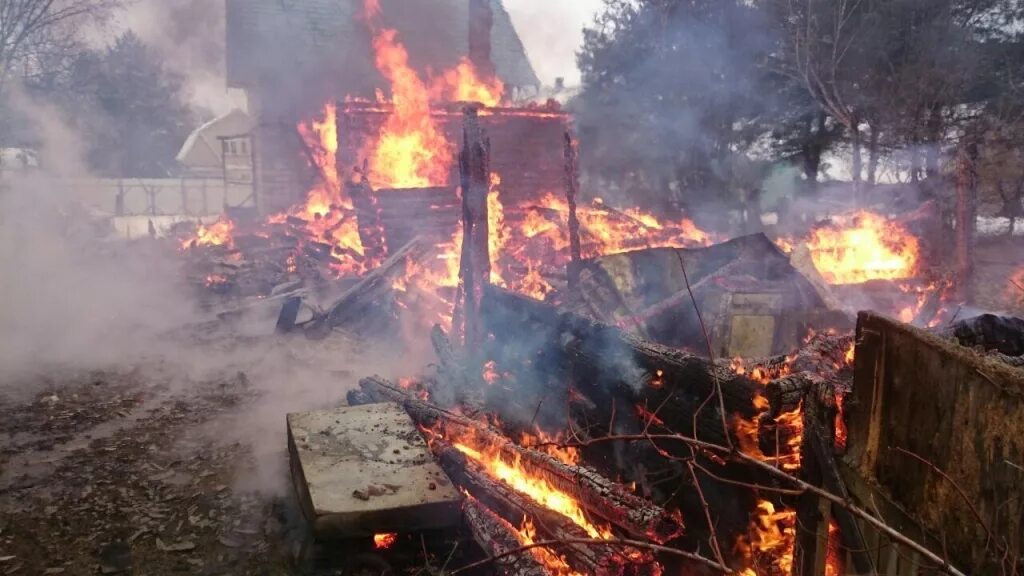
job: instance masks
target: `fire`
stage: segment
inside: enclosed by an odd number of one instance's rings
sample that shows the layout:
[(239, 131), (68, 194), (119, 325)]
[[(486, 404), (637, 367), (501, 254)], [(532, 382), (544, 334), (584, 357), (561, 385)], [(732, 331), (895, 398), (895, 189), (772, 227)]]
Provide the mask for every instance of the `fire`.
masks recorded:
[(556, 488), (539, 475), (529, 472), (516, 457), (511, 463), (505, 459), (496, 448), (486, 447), (474, 448), (458, 441), (452, 445), (472, 460), (483, 466), (490, 476), (503, 481), (517, 491), (529, 497), (543, 506), (567, 518), (586, 532), (591, 538), (610, 539), (614, 536), (609, 527), (595, 525), (588, 520), (578, 502), (570, 495)]
[[(581, 574), (572, 570), (565, 559), (547, 548), (541, 546), (530, 549), (534, 556), (538, 561), (554, 575), (559, 576), (584, 576)], [(529, 518), (524, 519), (522, 527), (518, 531), (518, 535), (521, 542), (524, 546), (532, 545), (537, 542), (535, 525)]]
[(374, 535), (374, 545), (376, 549), (381, 550), (389, 549), (397, 540), (397, 533), (383, 533)]
[(836, 414), (834, 419), (835, 437), (834, 441), (836, 451), (840, 453), (845, 452), (848, 438), (848, 433), (845, 421), (844, 412), (844, 408), (845, 396), (840, 392), (836, 392)]
[(759, 576), (763, 574), (790, 574), (792, 570), (796, 535), (796, 512), (792, 510), (776, 511), (775, 507), (770, 501), (762, 500), (758, 502), (754, 517), (751, 522), (750, 533), (736, 544), (737, 552), (754, 565), (740, 573), (744, 576)]
[(311, 157), (310, 161), (319, 171), (321, 178), (307, 194), (305, 202), (293, 207), (285, 214), (278, 214), (270, 218), (271, 223), (280, 223), (291, 217), (303, 222), (310, 237), (330, 245), (336, 261), (331, 266), (337, 274), (361, 274), (378, 263), (366, 261), (352, 200), (345, 192), (341, 180), (336, 158), (338, 148), (337, 109), (333, 102), (324, 106), (322, 119), (300, 124), (298, 130)]
[(233, 235), (235, 228), (235, 223), (231, 220), (225, 217), (221, 217), (213, 223), (208, 226), (204, 225), (200, 225), (196, 232), (196, 236), (183, 241), (180, 246), (184, 249), (187, 249), (202, 246), (225, 246), (229, 248), (233, 246)]
[(375, 188), (418, 188), (447, 185), (454, 158), (453, 146), (448, 142), (431, 113), (429, 89), (410, 65), (407, 50), (397, 39), (397, 31), (391, 29), (375, 30), (373, 44), (377, 68), (390, 83), (393, 110), (387, 117), (377, 138), (369, 140), (362, 151), (362, 156), (370, 159), (370, 183)]
[(501, 275), (500, 267), (496, 256), (502, 253), (508, 236), (508, 231), (505, 227), (504, 208), (500, 198), (500, 190), (501, 178), (499, 174), (492, 172), (487, 200), (487, 204), (489, 243), (489, 252), (492, 256), (490, 277), (492, 283), (501, 286), (507, 285)]
[(496, 78), (485, 80), (480, 77), (475, 67), (465, 56), (455, 68), (446, 71), (432, 81), (431, 96), (434, 101), (475, 102), (488, 107), (495, 107), (501, 103), (504, 93), (504, 85), (500, 79)]
[(819, 227), (812, 232), (807, 242), (815, 266), (829, 284), (856, 284), (875, 279), (900, 279), (912, 277), (917, 271), (920, 252), (919, 241), (900, 224), (868, 211), (860, 211), (855, 213), (834, 218), (831, 223)]
[(845, 559), (842, 547), (840, 528), (834, 519), (830, 519), (828, 531), (826, 566), (825, 576), (842, 576), (845, 572)]

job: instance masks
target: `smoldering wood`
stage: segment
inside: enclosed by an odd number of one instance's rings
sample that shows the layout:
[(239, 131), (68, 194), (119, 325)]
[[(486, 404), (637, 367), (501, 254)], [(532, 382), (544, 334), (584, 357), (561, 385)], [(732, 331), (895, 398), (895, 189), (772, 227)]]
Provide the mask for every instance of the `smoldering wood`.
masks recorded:
[(807, 393), (819, 385), (824, 385), (824, 380), (809, 371), (786, 376), (770, 381), (765, 387), (765, 396), (771, 408), (769, 414), (773, 418), (777, 418), (779, 415), (799, 409)]
[(935, 332), (938, 336), (956, 340), (960, 345), (973, 348), (979, 347), (987, 351), (995, 351), (1006, 356), (1016, 357), (1024, 355), (1024, 319), (986, 314), (958, 321)]
[(363, 321), (365, 315), (371, 314), (374, 308), (387, 301), (394, 282), (406, 273), (408, 261), (420, 261), (431, 251), (430, 247), (418, 239), (414, 239), (380, 266), (371, 272), (340, 296), (329, 308), (326, 323), (331, 329)]
[(384, 379), (373, 377), (360, 380), (360, 387), (377, 401), (389, 400), (400, 403), (419, 424), (430, 427), (439, 424), (468, 433), (496, 447), (509, 457), (518, 458), (542, 475), (557, 488), (577, 497), (584, 508), (634, 537), (664, 543), (679, 535), (682, 530), (678, 519), (661, 508), (631, 493), (627, 487), (606, 478), (590, 468), (565, 464), (547, 453), (517, 445), (499, 432), (480, 422), (451, 413), (431, 404), (419, 400)]
[[(460, 487), (511, 523), (527, 518), (532, 520), (537, 530), (549, 539), (557, 540), (593, 538), (590, 534), (564, 516), (519, 493), (502, 481), (493, 479), (479, 465), (455, 448), (445, 442), (435, 440), (430, 446), (445, 473)], [(618, 576), (623, 574), (626, 563), (631, 563), (624, 554), (632, 551), (624, 550), (620, 554), (610, 548), (578, 544), (566, 544), (558, 548), (557, 553), (566, 557), (571, 567), (582, 573), (606, 576)], [(648, 555), (645, 561), (638, 564), (649, 564), (654, 560)]]
[(550, 576), (549, 572), (541, 565), (530, 551), (508, 554), (522, 546), (512, 525), (473, 498), (467, 498), (462, 505), (464, 518), (475, 540), (490, 557), (504, 556), (500, 559), (495, 560), (493, 564), (497, 572), (504, 576)]
[[(834, 450), (834, 417), (836, 409), (834, 390), (824, 382), (813, 384), (806, 398), (803, 417), (802, 466), (805, 479), (814, 480), (824, 489), (846, 501), (850, 501), (851, 495), (835, 461)], [(838, 506), (830, 506), (830, 513), (836, 521), (845, 548), (850, 554), (857, 574), (877, 574), (877, 569), (859, 524), (848, 509)], [(827, 524), (823, 527), (827, 532)]]
[[(524, 334), (546, 334), (545, 341), (558, 348), (576, 371), (578, 377), (577, 390), (605, 411), (616, 402), (625, 411), (636, 405), (660, 408), (659, 415), (668, 428), (679, 431), (692, 431), (695, 416), (700, 439), (721, 444), (728, 443), (717, 401), (706, 401), (716, 395), (716, 384), (720, 387), (727, 420), (736, 414), (749, 418), (754, 416), (753, 399), (761, 385), (735, 372), (727, 365), (636, 337), (621, 330), (496, 287), (488, 287), (485, 308), (489, 329), (498, 341), (511, 346)], [(649, 384), (658, 377), (666, 384), (656, 387)]]

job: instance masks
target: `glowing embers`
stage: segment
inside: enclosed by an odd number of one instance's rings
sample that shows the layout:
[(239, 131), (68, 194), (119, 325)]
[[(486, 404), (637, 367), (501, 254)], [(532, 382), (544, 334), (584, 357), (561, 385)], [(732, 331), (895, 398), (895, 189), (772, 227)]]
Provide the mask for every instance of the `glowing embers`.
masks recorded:
[(806, 240), (815, 266), (829, 284), (856, 284), (878, 279), (893, 280), (913, 277), (919, 270), (920, 248), (918, 240), (901, 224), (871, 212), (861, 211), (836, 217), (814, 229)]
[(391, 548), (397, 540), (398, 535), (395, 533), (374, 534), (374, 545), (377, 550), (385, 550)]

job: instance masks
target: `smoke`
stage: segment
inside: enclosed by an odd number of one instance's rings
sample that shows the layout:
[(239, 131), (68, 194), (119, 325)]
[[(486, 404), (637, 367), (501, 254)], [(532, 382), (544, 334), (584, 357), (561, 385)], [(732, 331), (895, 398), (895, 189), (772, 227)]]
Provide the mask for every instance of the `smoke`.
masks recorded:
[(225, 62), (225, 7), (223, 1), (203, 0), (138, 0), (128, 5), (115, 22), (118, 27), (132, 30), (163, 57), (168, 68), (184, 77), (194, 105), (217, 112), (225, 112), (233, 108), (245, 107), (244, 94), (227, 88)]
[(59, 112), (45, 105), (35, 103), (14, 92), (14, 107), (34, 122), (43, 144), (40, 149), (41, 164), (52, 168), (45, 172), (6, 174), (0, 194), (0, 257), (4, 270), (0, 278), (0, 323), (4, 328), (0, 338), (0, 372), (8, 375), (53, 365), (98, 366), (137, 353), (154, 343), (161, 332), (193, 317), (193, 309), (181, 293), (176, 265), (155, 247), (114, 244), (103, 240), (104, 223), (76, 199), (82, 192), (77, 183), (87, 174), (80, 156), (78, 136), (61, 122)]

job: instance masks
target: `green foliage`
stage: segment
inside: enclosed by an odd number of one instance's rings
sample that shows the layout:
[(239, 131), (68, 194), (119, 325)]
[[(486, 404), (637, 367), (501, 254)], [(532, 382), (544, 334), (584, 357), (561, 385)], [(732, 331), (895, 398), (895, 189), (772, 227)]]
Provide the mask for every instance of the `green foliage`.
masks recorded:
[(1024, 3), (1019, 0), (806, 0), (606, 0), (603, 12), (585, 33), (585, 44), (579, 56), (585, 86), (575, 105), (583, 138), (585, 169), (611, 183), (644, 182), (639, 191), (651, 202), (729, 202), (754, 186), (761, 171), (737, 170), (741, 158), (790, 162), (804, 173), (805, 192), (813, 192), (825, 153), (851, 155), (856, 177), (872, 181), (880, 155), (904, 159), (915, 179), (940, 184), (942, 156), (967, 136), (1005, 158), (1005, 148), (1020, 148), (1006, 134), (1020, 134), (1024, 111), (1020, 79), (1024, 77)]
[[(84, 148), (83, 153), (90, 169), (98, 175), (114, 177), (162, 177), (172, 174), (176, 167), (175, 155), (196, 122), (195, 112), (187, 105), (182, 78), (164, 68), (160, 57), (132, 32), (126, 32), (105, 49), (93, 50), (79, 46), (61, 52), (42, 64), (40, 73), (22, 80), (30, 96), (54, 103), (62, 113), (63, 120), (77, 130)], [(16, 135), (20, 145), (32, 145), (32, 119), (12, 117), (7, 133)]]

